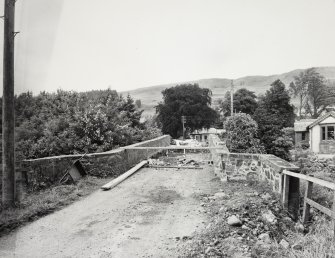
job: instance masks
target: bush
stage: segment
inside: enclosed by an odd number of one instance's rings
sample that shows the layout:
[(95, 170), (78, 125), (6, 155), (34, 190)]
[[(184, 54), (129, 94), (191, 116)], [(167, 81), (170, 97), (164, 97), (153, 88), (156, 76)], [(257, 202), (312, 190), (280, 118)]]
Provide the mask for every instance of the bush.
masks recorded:
[(305, 140), (306, 141), (302, 141), (297, 144), (297, 148), (302, 148), (300, 149), (306, 150), (310, 148), (310, 146), (309, 141)]
[(264, 147), (260, 144), (260, 140), (257, 138), (258, 126), (256, 122), (252, 119), (250, 115), (242, 113), (239, 113), (234, 116), (230, 117), (226, 120), (225, 125), (226, 132), (223, 137), (226, 138), (227, 146), (229, 151), (239, 153), (264, 153)]
[(281, 135), (278, 136), (272, 143), (273, 143), (272, 150), (272, 154), (276, 155), (276, 156), (288, 161), (292, 160), (291, 159), (290, 151), (293, 147), (293, 142), (292, 138), (288, 135), (286, 130), (284, 129), (281, 130)]
[[(30, 94), (21, 94), (16, 100), (16, 138), (17, 160), (22, 159), (29, 159), (61, 155), (84, 153), (100, 152), (110, 150), (119, 147), (154, 138), (162, 134), (160, 130), (152, 123), (147, 122), (143, 123), (140, 122), (142, 111), (137, 109), (133, 100), (129, 95), (125, 99), (116, 92), (108, 89), (103, 91), (94, 91), (81, 93), (62, 91), (60, 90), (55, 93), (47, 93), (43, 92), (35, 97)], [(29, 101), (27, 105), (27, 97)]]

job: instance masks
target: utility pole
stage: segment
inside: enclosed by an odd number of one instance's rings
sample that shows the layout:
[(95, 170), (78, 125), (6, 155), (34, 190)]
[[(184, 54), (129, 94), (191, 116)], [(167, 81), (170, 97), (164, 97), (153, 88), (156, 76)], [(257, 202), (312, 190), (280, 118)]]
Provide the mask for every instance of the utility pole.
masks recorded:
[(233, 100), (234, 88), (233, 80), (231, 80), (231, 95), (230, 93), (231, 97), (231, 116), (235, 115), (234, 114)]
[(181, 117), (183, 129), (183, 140), (185, 140), (185, 124), (186, 120), (185, 116), (183, 116)]
[(14, 38), (16, 34), (14, 30), (15, 10), (15, 0), (5, 0), (4, 11), (5, 12), (3, 17), (4, 21), (4, 42), (3, 65), (3, 97), (2, 122), (3, 120), (2, 129), (2, 159), (3, 166), (2, 177), (2, 203), (4, 207), (14, 206), (15, 200), (15, 157), (14, 134), (14, 93)]

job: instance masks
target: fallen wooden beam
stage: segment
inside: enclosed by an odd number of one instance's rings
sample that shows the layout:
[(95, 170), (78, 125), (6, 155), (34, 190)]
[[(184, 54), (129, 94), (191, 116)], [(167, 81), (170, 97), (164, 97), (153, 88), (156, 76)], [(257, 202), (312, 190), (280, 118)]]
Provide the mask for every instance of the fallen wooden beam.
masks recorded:
[(203, 167), (189, 166), (163, 166), (149, 165), (150, 168), (170, 168), (185, 169), (203, 169)]
[(130, 150), (223, 150), (223, 148), (221, 147), (211, 147), (193, 146), (195, 147), (187, 146), (179, 146), (171, 145), (173, 146), (155, 147), (150, 146), (146, 147), (142, 147), (142, 146), (137, 147), (127, 146), (123, 147), (123, 149)]
[(146, 160), (141, 162), (126, 172), (118, 177), (114, 179), (110, 182), (106, 184), (101, 187), (102, 190), (109, 190), (113, 188), (122, 182), (127, 178), (136, 172), (141, 168), (149, 162)]

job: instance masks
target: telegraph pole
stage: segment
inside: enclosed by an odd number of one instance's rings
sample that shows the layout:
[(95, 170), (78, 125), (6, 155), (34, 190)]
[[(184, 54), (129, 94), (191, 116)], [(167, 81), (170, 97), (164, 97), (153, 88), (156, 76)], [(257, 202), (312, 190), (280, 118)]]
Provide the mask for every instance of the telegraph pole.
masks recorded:
[(231, 95), (230, 93), (231, 97), (231, 116), (235, 115), (234, 114), (233, 100), (234, 88), (233, 80), (231, 80)]
[(15, 0), (5, 0), (4, 12), (3, 20), (4, 18), (4, 42), (3, 65), (3, 97), (2, 122), (3, 120), (2, 129), (2, 159), (3, 166), (2, 177), (2, 203), (4, 207), (9, 207), (14, 205), (15, 201), (15, 158), (14, 135), (15, 120), (14, 115), (14, 38), (16, 34), (14, 29), (15, 11)]
[(182, 116), (181, 119), (182, 119), (183, 133), (183, 140), (185, 140), (185, 124), (186, 120), (185, 116)]

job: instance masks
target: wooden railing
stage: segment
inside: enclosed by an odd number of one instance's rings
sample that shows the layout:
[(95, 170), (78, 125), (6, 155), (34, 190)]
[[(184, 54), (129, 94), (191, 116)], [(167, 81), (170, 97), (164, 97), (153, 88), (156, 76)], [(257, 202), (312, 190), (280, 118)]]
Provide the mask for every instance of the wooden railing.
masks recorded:
[(290, 171), (284, 170), (283, 173), (284, 178), (283, 182), (282, 195), (282, 200), (284, 208), (288, 208), (289, 204), (290, 184), (291, 177), (301, 179), (307, 181), (304, 197), (303, 215), (302, 220), (303, 223), (307, 223), (310, 218), (310, 207), (313, 207), (332, 218), (334, 225), (334, 234), (335, 232), (335, 192), (334, 193), (333, 202), (333, 206), (332, 210), (327, 208), (312, 200), (311, 197), (312, 197), (313, 183), (327, 188), (335, 191), (335, 187), (335, 183), (329, 182), (324, 180), (301, 174), (292, 172)]

